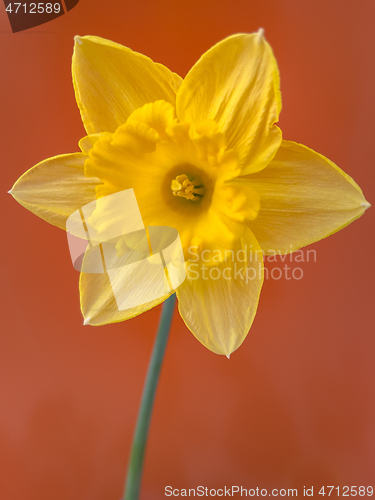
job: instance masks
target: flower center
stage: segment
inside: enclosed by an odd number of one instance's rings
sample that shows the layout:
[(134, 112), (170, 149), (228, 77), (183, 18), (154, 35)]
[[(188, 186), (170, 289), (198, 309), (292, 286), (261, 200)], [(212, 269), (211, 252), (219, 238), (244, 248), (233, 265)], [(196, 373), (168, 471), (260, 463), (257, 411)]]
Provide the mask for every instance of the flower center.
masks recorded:
[(182, 197), (192, 201), (196, 201), (202, 198), (204, 192), (202, 184), (194, 179), (190, 180), (186, 174), (182, 174), (176, 176), (172, 181), (171, 185), (171, 189), (174, 196)]

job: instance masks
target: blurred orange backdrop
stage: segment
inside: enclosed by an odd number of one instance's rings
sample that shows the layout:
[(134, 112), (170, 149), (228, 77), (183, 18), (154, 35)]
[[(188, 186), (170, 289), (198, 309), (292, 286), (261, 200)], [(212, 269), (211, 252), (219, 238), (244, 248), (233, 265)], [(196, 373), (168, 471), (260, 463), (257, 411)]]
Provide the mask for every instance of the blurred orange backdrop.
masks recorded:
[[(82, 325), (78, 293), (78, 273), (72, 268), (65, 233), (36, 218), (5, 193), (25, 170), (47, 157), (78, 150), (77, 142), (84, 134), (72, 87), (70, 69), (74, 35), (97, 35), (113, 40), (145, 54), (184, 76), (201, 54), (220, 39), (236, 32), (253, 32), (262, 26), (279, 62), (283, 107), (280, 124), (285, 138), (300, 142), (331, 158), (360, 184), (369, 202), (373, 202), (374, 158), (375, 3), (371, 0), (191, 0), (187, 2), (172, 0), (107, 1), (83, 0), (67, 14), (47, 24), (13, 35), (4, 8), (0, 8), (1, 105), (2, 311), (0, 382), (1, 395), (0, 432), (0, 498), (6, 500), (120, 500), (132, 435), (146, 369), (156, 329), (160, 307), (125, 323), (95, 328)], [(251, 488), (296, 488), (330, 486), (375, 486), (374, 309), (374, 209), (339, 233), (312, 246), (317, 252), (316, 262), (302, 263), (303, 280), (266, 280), (252, 331), (240, 349), (228, 359), (212, 354), (192, 336), (176, 312), (156, 400), (144, 471), (142, 499), (163, 499), (165, 486), (192, 488), (202, 485), (212, 488), (235, 485)]]

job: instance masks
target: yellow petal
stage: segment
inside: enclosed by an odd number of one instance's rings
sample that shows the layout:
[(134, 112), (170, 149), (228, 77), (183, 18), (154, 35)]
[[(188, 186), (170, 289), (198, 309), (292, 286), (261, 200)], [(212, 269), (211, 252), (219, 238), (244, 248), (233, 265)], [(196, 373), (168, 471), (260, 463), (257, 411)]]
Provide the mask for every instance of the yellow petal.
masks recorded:
[(324, 238), (346, 226), (362, 215), (369, 206), (360, 188), (353, 180), (331, 161), (303, 145), (284, 140), (277, 154), (268, 167), (260, 172), (248, 176), (247, 180), (260, 196), (260, 210), (257, 218), (248, 224), (265, 252), (285, 254)]
[(50, 223), (65, 230), (66, 219), (76, 210), (86, 204), (96, 199), (95, 189), (100, 180), (94, 177), (89, 178), (84, 175), (84, 163), (87, 157), (82, 152), (54, 157), (41, 162), (22, 175), (16, 182), (9, 193), (23, 206), (38, 216)]
[[(110, 280), (107, 272), (103, 273), (80, 273), (80, 292), (81, 310), (84, 317), (84, 324), (97, 326), (126, 320), (136, 316), (156, 306), (167, 299), (170, 294), (166, 294), (159, 298), (138, 306), (123, 310), (119, 310)], [(139, 285), (144, 277), (144, 287), (150, 286), (147, 280), (147, 276), (142, 277), (138, 272), (133, 272), (131, 276), (124, 280), (121, 292), (121, 296), (116, 298), (120, 301), (127, 295), (131, 296), (134, 292), (134, 287)], [(120, 272), (117, 279), (121, 279)]]
[(181, 78), (162, 65), (154, 62), (149, 58), (113, 42), (94, 36), (76, 37), (72, 66), (73, 79), (77, 102), (81, 112), (82, 119), (86, 129), (89, 134), (106, 131), (113, 132), (126, 121), (132, 112), (147, 103), (162, 99), (174, 105), (176, 93), (181, 83)]
[(184, 80), (177, 94), (176, 106), (178, 118), (182, 121), (187, 121), (197, 126), (208, 119), (217, 122), (221, 131), (225, 133), (229, 147), (237, 151), (244, 174), (258, 171), (265, 167), (274, 156), (281, 142), (281, 132), (274, 124), (278, 120), (281, 104), (278, 69), (272, 50), (260, 32), (252, 34), (238, 34), (225, 39), (206, 52), (190, 71)]
[[(179, 300), (179, 311), (185, 323), (199, 341), (209, 349), (218, 354), (229, 355), (242, 344), (252, 324), (256, 311), (263, 279), (263, 268), (262, 257), (258, 243), (250, 231), (247, 231), (246, 236), (242, 241), (242, 245), (234, 246), (233, 254), (228, 251), (227, 261), (202, 267), (202, 262), (188, 262), (188, 277), (177, 290), (177, 296)], [(247, 262), (243, 262), (245, 253), (247, 256)]]

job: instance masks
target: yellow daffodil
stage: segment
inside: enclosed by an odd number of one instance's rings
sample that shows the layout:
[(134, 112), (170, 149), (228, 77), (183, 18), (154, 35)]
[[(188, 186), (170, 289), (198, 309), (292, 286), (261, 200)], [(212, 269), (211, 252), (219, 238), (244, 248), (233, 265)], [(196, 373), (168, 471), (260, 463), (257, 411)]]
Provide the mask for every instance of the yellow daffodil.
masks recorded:
[[(68, 218), (74, 211), (96, 199), (133, 187), (145, 226), (169, 226), (178, 229), (186, 258), (187, 278), (177, 290), (180, 313), (187, 326), (200, 341), (213, 352), (229, 355), (243, 342), (254, 319), (263, 279), (261, 267), (262, 255), (274, 251), (285, 254), (326, 237), (360, 217), (369, 205), (355, 182), (327, 158), (302, 145), (283, 140), (280, 129), (276, 125), (281, 108), (278, 68), (272, 51), (261, 31), (253, 34), (238, 34), (225, 39), (206, 52), (183, 79), (165, 67), (140, 54), (118, 44), (94, 36), (76, 37), (72, 67), (76, 98), (87, 134), (79, 143), (82, 152), (58, 156), (43, 161), (25, 173), (15, 184), (11, 193), (18, 202), (46, 221), (64, 229)], [(112, 290), (106, 274), (80, 274), (81, 307), (86, 324), (99, 325), (126, 320), (152, 307), (166, 298), (121, 312), (116, 308)], [(241, 252), (244, 258), (227, 258)], [(235, 267), (240, 261), (242, 265), (240, 272)]]

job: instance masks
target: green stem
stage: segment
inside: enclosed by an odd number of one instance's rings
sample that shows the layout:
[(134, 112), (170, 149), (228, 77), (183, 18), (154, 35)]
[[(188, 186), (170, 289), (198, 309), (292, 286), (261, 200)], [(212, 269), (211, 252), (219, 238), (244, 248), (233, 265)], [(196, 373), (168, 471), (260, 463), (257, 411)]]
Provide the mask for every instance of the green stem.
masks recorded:
[(173, 293), (164, 303), (160, 318), (157, 335), (154, 344), (153, 351), (151, 356), (144, 386), (136, 427), (133, 439), (132, 447), (125, 486), (123, 500), (138, 500), (140, 491), (144, 457), (153, 405), (161, 368), (164, 356), (171, 325), (176, 297)]

